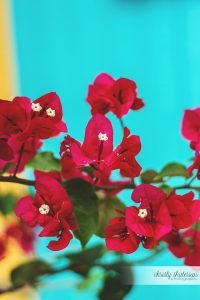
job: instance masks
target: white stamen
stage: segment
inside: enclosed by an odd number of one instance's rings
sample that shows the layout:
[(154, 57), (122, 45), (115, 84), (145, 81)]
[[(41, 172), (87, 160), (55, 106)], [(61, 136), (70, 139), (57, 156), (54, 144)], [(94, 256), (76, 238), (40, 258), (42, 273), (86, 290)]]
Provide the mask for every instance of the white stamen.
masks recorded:
[(48, 108), (46, 111), (47, 115), (50, 117), (55, 117), (55, 110), (51, 109), (53, 108)]
[(39, 210), (40, 214), (45, 215), (49, 213), (50, 209), (50, 207), (46, 204), (42, 204), (39, 208)]
[(41, 103), (32, 103), (32, 105), (31, 106), (33, 111), (38, 112), (42, 110), (42, 108), (40, 104)]
[(108, 139), (108, 137), (106, 133), (104, 133), (104, 134), (100, 132), (98, 135), (99, 140), (102, 141), (107, 141)]
[(142, 218), (145, 218), (147, 215), (148, 214), (146, 209), (139, 209), (139, 211), (138, 216)]

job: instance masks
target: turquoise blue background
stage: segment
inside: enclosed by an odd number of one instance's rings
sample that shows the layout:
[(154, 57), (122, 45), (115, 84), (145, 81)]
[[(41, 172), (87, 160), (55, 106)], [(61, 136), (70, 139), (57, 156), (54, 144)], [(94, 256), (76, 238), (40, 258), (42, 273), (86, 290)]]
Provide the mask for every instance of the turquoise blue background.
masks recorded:
[[(127, 77), (137, 81), (139, 94), (144, 100), (146, 105), (144, 109), (138, 112), (132, 112), (125, 118), (125, 122), (130, 128), (132, 132), (141, 136), (143, 148), (139, 160), (144, 169), (152, 167), (159, 169), (167, 162), (176, 161), (187, 163), (191, 155), (188, 145), (182, 138), (180, 134), (181, 117), (185, 108), (191, 108), (200, 105), (200, 2), (193, 0), (145, 0), (72, 0), (12, 0), (12, 7), (20, 84), (20, 94), (28, 96), (33, 99), (49, 91), (56, 91), (61, 97), (64, 109), (64, 116), (71, 134), (78, 139), (83, 139), (84, 129), (90, 116), (90, 110), (85, 101), (88, 84), (92, 82), (95, 76), (102, 72), (107, 72), (116, 77)], [(88, 287), (87, 291), (76, 291), (72, 286), (81, 279), (71, 274), (54, 277), (52, 282), (40, 289), (41, 299), (46, 300), (62, 299), (66, 296), (70, 299), (86, 299), (95, 300), (95, 286)], [(163, 300), (179, 298), (184, 300), (190, 297), (195, 300), (200, 298), (200, 287), (146, 287), (136, 287), (125, 299), (154, 299), (162, 297)], [(183, 263), (168, 253), (165, 253), (150, 263), (153, 265), (179, 265)], [(46, 242), (40, 239), (37, 251), (40, 256), (52, 259), (54, 255), (45, 248)], [(45, 142), (44, 149), (53, 149), (58, 156), (60, 138)], [(110, 116), (114, 124), (116, 143), (121, 140), (121, 132), (119, 124), (114, 117)], [(138, 253), (131, 255), (132, 260), (146, 254), (142, 250)], [(130, 203), (129, 193), (124, 193), (123, 197), (126, 203)], [(78, 244), (74, 241), (68, 250), (79, 248)]]

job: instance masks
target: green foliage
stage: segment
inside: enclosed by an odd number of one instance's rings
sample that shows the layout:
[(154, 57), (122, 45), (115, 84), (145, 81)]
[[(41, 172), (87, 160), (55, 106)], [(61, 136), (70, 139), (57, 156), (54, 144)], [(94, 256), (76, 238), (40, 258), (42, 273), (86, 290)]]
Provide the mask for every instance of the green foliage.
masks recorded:
[(152, 169), (148, 169), (150, 170), (145, 171), (142, 173), (141, 174), (141, 179), (142, 183), (157, 183), (162, 182), (162, 178), (159, 178), (159, 176), (156, 180), (156, 176), (157, 177), (159, 173)]
[(191, 227), (194, 229), (198, 231), (200, 231), (200, 219)]
[(44, 151), (46, 152), (41, 152), (37, 154), (30, 160), (29, 161), (26, 166), (30, 168), (36, 169), (42, 171), (61, 171), (60, 160), (56, 158), (55, 157), (53, 153), (49, 151)]
[(90, 264), (94, 264), (94, 262), (98, 259), (102, 257), (102, 256), (105, 252), (105, 246), (101, 245), (96, 245), (96, 246), (86, 249), (82, 250), (81, 252), (75, 253), (71, 253), (66, 255), (66, 257), (70, 260), (72, 264), (83, 264), (81, 263)]
[(74, 206), (74, 212), (76, 219), (76, 223), (79, 229), (75, 233), (76, 237), (80, 240), (82, 247), (84, 247), (90, 239), (94, 233), (96, 233), (98, 222), (98, 200), (93, 187), (91, 184), (81, 179), (73, 179), (62, 184), (69, 194), (71, 199)]
[(188, 178), (192, 176), (188, 173), (188, 172), (186, 167), (183, 165), (179, 163), (172, 163), (168, 164), (160, 171), (158, 175), (155, 176), (154, 180), (160, 180), (164, 178), (165, 177), (173, 177), (178, 176)]
[(100, 291), (98, 296), (100, 300), (108, 300), (112, 299), (119, 300), (123, 300), (125, 296), (129, 293), (132, 287), (132, 285), (128, 285), (123, 283), (122, 280), (125, 281), (124, 279), (127, 278), (129, 282), (133, 280), (132, 275), (131, 268), (123, 268), (123, 264), (116, 264), (112, 266), (111, 266), (109, 270), (107, 270), (107, 273), (104, 282), (103, 287)]
[(0, 195), (0, 212), (4, 215), (6, 215), (13, 212), (14, 209), (17, 201), (19, 199), (17, 198), (16, 197), (16, 196), (10, 193), (7, 193), (9, 194)]
[(26, 283), (30, 284), (34, 286), (37, 281), (38, 276), (51, 272), (51, 266), (47, 263), (41, 260), (32, 260), (34, 261), (30, 261), (19, 266), (12, 270), (11, 275), (11, 279), (13, 286), (17, 286), (22, 284), (26, 284)]
[(174, 189), (167, 185), (163, 184), (164, 185), (160, 185), (159, 188), (164, 191), (168, 196)]
[(69, 259), (70, 261), (69, 269), (83, 276), (86, 276), (89, 272), (92, 267), (94, 267), (96, 260), (102, 257), (105, 252), (105, 247), (102, 245), (97, 245), (97, 246), (82, 250), (82, 251), (77, 253), (73, 253), (65, 255), (65, 257)]
[(100, 237), (104, 237), (104, 230), (108, 225), (109, 220), (115, 217), (118, 217), (119, 215), (120, 214), (116, 212), (116, 208), (117, 209), (124, 211), (125, 211), (125, 206), (120, 200), (120, 199), (115, 196), (109, 195), (106, 195), (102, 197), (98, 197), (99, 206), (98, 204), (99, 215), (99, 219), (98, 226), (96, 234), (97, 235)]

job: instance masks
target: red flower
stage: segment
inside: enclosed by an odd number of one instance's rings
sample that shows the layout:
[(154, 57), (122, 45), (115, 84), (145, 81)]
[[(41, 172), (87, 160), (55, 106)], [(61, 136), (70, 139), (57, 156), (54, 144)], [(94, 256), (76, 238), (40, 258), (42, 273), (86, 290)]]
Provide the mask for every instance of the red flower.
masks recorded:
[(89, 86), (87, 101), (91, 106), (91, 111), (93, 115), (97, 113), (105, 114), (111, 111), (119, 118), (128, 113), (129, 109), (137, 110), (143, 107), (145, 105), (141, 99), (137, 98), (137, 94), (136, 85), (134, 81), (125, 78), (121, 78), (115, 81), (110, 75), (102, 73), (102, 74), (98, 75), (93, 84)]
[(64, 179), (81, 178), (85, 179), (87, 181), (92, 182), (92, 178), (85, 172), (79, 168), (78, 169), (77, 165), (74, 160), (71, 153), (71, 145), (74, 143), (78, 145), (79, 148), (80, 144), (80, 143), (68, 135), (69, 136), (66, 136), (64, 140), (61, 144), (60, 150), (61, 160), (61, 174)]
[(177, 231), (172, 232), (165, 237), (163, 240), (167, 242), (169, 250), (177, 257), (180, 258), (184, 258), (184, 264), (190, 266), (200, 266), (200, 231), (199, 231), (195, 229), (189, 229), (182, 233), (178, 233)]
[(105, 229), (106, 245), (107, 249), (116, 251), (128, 254), (133, 252), (137, 250), (140, 241), (136, 234), (129, 228), (127, 226), (124, 217), (118, 217), (111, 220), (110, 219), (109, 226)]
[(193, 200), (194, 196), (194, 192), (190, 192), (184, 195), (177, 195), (176, 196), (175, 191), (170, 194), (166, 200), (166, 204), (168, 208), (170, 215), (172, 219), (173, 227), (176, 229), (184, 229), (192, 225), (199, 219), (200, 215), (200, 202), (198, 201)]
[(185, 243), (183, 236), (176, 230), (172, 230), (172, 231), (165, 236), (164, 236), (162, 240), (166, 242), (168, 245), (168, 249), (169, 247), (170, 252), (178, 258), (182, 258), (186, 256), (189, 252), (190, 251), (190, 247), (189, 245)]
[(71, 153), (74, 160), (76, 164), (81, 166), (87, 165), (93, 163), (98, 164), (103, 161), (112, 153), (113, 149), (113, 129), (110, 121), (102, 115), (98, 114), (93, 117), (89, 121), (86, 128), (84, 141), (81, 146), (80, 143), (72, 141), (71, 148)]
[(196, 170), (197, 170), (197, 177), (200, 181), (200, 155), (197, 151), (195, 155), (194, 161), (190, 167), (188, 167), (188, 173), (192, 175), (193, 171)]
[(132, 194), (132, 198), (136, 203), (140, 203), (140, 207), (128, 207), (126, 210), (126, 222), (127, 226), (133, 230), (137, 234), (148, 238), (152, 238), (156, 241), (158, 241), (166, 234), (171, 231), (172, 227), (171, 217), (170, 217), (166, 203), (165, 205), (166, 194), (158, 188), (155, 187), (148, 184), (141, 184), (140, 186), (136, 187)]
[(40, 139), (44, 139), (55, 136), (61, 132), (66, 132), (67, 128), (65, 124), (62, 120), (62, 109), (59, 97), (56, 93), (52, 92), (37, 99), (32, 103), (31, 103), (29, 98), (23, 97), (17, 97), (10, 101), (0, 100), (0, 168), (2, 169), (6, 163), (6, 161), (12, 161), (16, 166), (19, 156), (21, 156), (21, 151), (23, 148), (21, 160), (17, 173), (18, 172), (22, 171), (26, 162), (33, 156), (41, 145)]
[(75, 165), (78, 167), (83, 167), (89, 165), (93, 167), (94, 171), (94, 175), (98, 178), (107, 178), (108, 179), (112, 170), (119, 169), (122, 176), (133, 177), (139, 176), (141, 168), (135, 159), (141, 148), (139, 136), (129, 136), (130, 132), (126, 127), (124, 131), (124, 137), (121, 144), (113, 151), (113, 129), (110, 121), (104, 115), (97, 114), (91, 118), (86, 128), (85, 137), (84, 141), (82, 145), (77, 141), (69, 137), (63, 142), (61, 151), (62, 153), (65, 146), (65, 153), (68, 158), (66, 160), (68, 165), (75, 169)]
[(200, 151), (200, 108), (198, 108), (191, 110), (187, 110), (185, 111), (182, 123), (182, 133), (185, 138), (190, 141), (191, 141), (191, 145), (192, 149), (194, 149), (198, 151)]
[(45, 139), (56, 136), (61, 132), (67, 132), (67, 128), (65, 124), (62, 120), (62, 108), (59, 97), (54, 91), (50, 93), (46, 94), (37, 99), (30, 103), (31, 109), (31, 120), (28, 126), (22, 135), (21, 139), (25, 139), (28, 136), (35, 136), (41, 139)]
[(6, 232), (5, 233), (6, 237), (11, 237), (17, 240), (17, 241), (25, 252), (31, 252), (34, 250), (34, 246), (33, 243), (35, 239), (35, 236), (32, 230), (24, 224), (22, 223), (12, 223), (6, 228)]
[(5, 241), (4, 238), (0, 238), (0, 260), (4, 258), (5, 251), (6, 249), (5, 245)]
[(13, 152), (12, 148), (8, 145), (7, 141), (3, 139), (0, 139), (0, 160), (7, 161), (8, 161), (12, 160), (14, 155)]
[[(41, 147), (42, 143), (39, 139), (32, 137), (27, 138), (25, 142), (23, 143), (19, 140), (17, 135), (14, 135), (9, 138), (7, 146), (8, 145), (12, 151), (12, 157), (10, 157), (9, 161), (13, 163), (13, 166), (9, 169), (8, 173), (13, 173), (15, 169), (15, 167), (19, 159), (19, 155), (21, 157), (17, 172), (19, 173), (22, 172), (26, 164), (32, 157), (36, 155), (38, 149)], [(6, 165), (7, 161), (3, 160), (0, 157), (0, 169), (2, 169)], [(22, 151), (21, 153), (21, 149), (23, 149)], [(5, 146), (4, 151), (6, 148)]]
[(13, 101), (0, 100), (0, 137), (5, 138), (7, 138), (14, 134), (21, 133), (24, 131), (30, 121), (30, 117), (31, 109), (30, 101), (28, 98), (24, 97), (17, 97), (12, 100)]
[(110, 158), (110, 162), (109, 164), (112, 170), (119, 169), (122, 176), (134, 178), (133, 177), (138, 177), (142, 169), (135, 159), (135, 156), (139, 153), (141, 149), (141, 145), (139, 136), (131, 135), (130, 136), (130, 131), (126, 126), (124, 129), (124, 136), (122, 141), (120, 145), (115, 149)]
[(200, 266), (200, 231), (195, 229), (190, 229), (186, 231), (183, 234), (184, 237), (186, 242), (189, 243), (190, 247), (190, 248), (189, 252), (185, 256), (184, 264), (190, 266)]
[(73, 211), (73, 207), (70, 200), (68, 195), (60, 183), (50, 176), (41, 172), (37, 171), (35, 172), (36, 182), (36, 193), (35, 200), (29, 196), (22, 198), (17, 204), (15, 211), (17, 216), (21, 217), (24, 222), (28, 225), (33, 227), (34, 226), (39, 225), (43, 227), (43, 229), (39, 235), (42, 237), (47, 236), (52, 237), (56, 237), (59, 239), (56, 241), (51, 241), (48, 246), (49, 249), (54, 250), (61, 250), (66, 248), (73, 236), (69, 230), (76, 230), (77, 228), (74, 223), (74, 220), (72, 215)]

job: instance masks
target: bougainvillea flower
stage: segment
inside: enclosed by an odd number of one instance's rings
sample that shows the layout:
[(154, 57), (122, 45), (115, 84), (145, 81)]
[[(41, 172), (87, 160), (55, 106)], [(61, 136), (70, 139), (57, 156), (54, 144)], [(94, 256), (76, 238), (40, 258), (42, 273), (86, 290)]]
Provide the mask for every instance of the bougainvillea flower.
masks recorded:
[(40, 139), (45, 139), (56, 136), (61, 132), (67, 132), (67, 128), (65, 124), (62, 120), (62, 108), (59, 97), (56, 93), (52, 92), (42, 96), (31, 103), (30, 99), (26, 97), (15, 97), (12, 101), (0, 100), (0, 168), (2, 169), (7, 161), (11, 161), (17, 165), (19, 155), (21, 158), (21, 150), (23, 155), (17, 172), (21, 172), (26, 161), (34, 155), (41, 144)]
[(182, 233), (176, 232), (178, 231), (172, 232), (165, 237), (164, 236), (164, 241), (167, 242), (169, 250), (177, 257), (180, 258), (184, 258), (184, 264), (190, 266), (200, 266), (200, 231), (199, 231), (195, 229), (189, 229)]
[(37, 171), (35, 172), (36, 182), (36, 194), (35, 199), (29, 196), (23, 198), (18, 201), (15, 211), (17, 216), (21, 217), (24, 222), (28, 225), (33, 227), (34, 226), (39, 225), (43, 227), (43, 229), (39, 235), (43, 237), (46, 236), (53, 237), (57, 237), (58, 239), (49, 243), (48, 248), (55, 251), (63, 249), (68, 245), (73, 235), (68, 231), (72, 230), (76, 230), (77, 228), (74, 222), (73, 213), (73, 207), (71, 203), (70, 199), (68, 195), (60, 183), (50, 176), (42, 172)]
[(187, 193), (184, 195), (176, 195), (175, 191), (173, 191), (168, 197), (166, 200), (166, 204), (168, 208), (171, 218), (172, 218), (173, 228), (178, 229), (184, 229), (192, 225), (199, 219), (200, 215), (200, 203), (198, 200), (194, 200), (194, 193), (192, 192)]
[(46, 139), (57, 135), (61, 132), (67, 132), (66, 124), (62, 120), (62, 108), (59, 96), (55, 92), (51, 92), (44, 95), (30, 103), (31, 109), (31, 120), (29, 125), (25, 131), (22, 136), (23, 139), (29, 136), (35, 136), (41, 139)]
[(0, 260), (4, 258), (6, 247), (5, 246), (5, 242), (4, 238), (1, 237), (0, 240)]
[(124, 217), (118, 217), (111, 220), (110, 219), (109, 225), (105, 230), (106, 246), (108, 250), (111, 250), (128, 254), (133, 252), (137, 250), (138, 247), (140, 242), (138, 237), (137, 236), (131, 229), (126, 226), (125, 219)]
[(194, 158), (194, 161), (191, 166), (189, 166), (187, 170), (188, 170), (188, 173), (192, 175), (193, 171), (196, 170), (197, 170), (197, 179), (199, 179), (200, 181), (200, 155), (197, 151)]
[(13, 151), (11, 147), (8, 145), (7, 141), (6, 141), (2, 139), (0, 139), (0, 160), (7, 161), (8, 161), (12, 160), (14, 155), (13, 156)]
[(73, 142), (71, 146), (71, 152), (74, 160), (77, 165), (82, 165), (82, 166), (93, 163), (99, 163), (104, 160), (112, 153), (113, 149), (113, 130), (111, 122), (105, 117), (102, 115), (98, 114), (93, 117), (89, 121), (86, 128), (84, 141), (81, 146)]
[(74, 142), (75, 143), (78, 145), (79, 148), (80, 144), (77, 140), (76, 140), (72, 138), (69, 135), (65, 137), (63, 143), (62, 141), (60, 149), (61, 161), (61, 174), (64, 179), (81, 178), (85, 179), (87, 181), (92, 182), (92, 179), (83, 169), (79, 168), (78, 167), (73, 158), (71, 152), (71, 146)]
[(190, 245), (190, 249), (188, 253), (183, 257), (185, 257), (184, 264), (190, 266), (200, 266), (200, 231), (195, 229), (189, 229), (183, 233), (183, 236), (185, 240), (185, 242), (189, 244)]
[(37, 137), (43, 139), (55, 136), (61, 132), (67, 132), (67, 128), (65, 124), (62, 120), (62, 108), (59, 97), (56, 93), (52, 92), (42, 96), (31, 103), (30, 99), (25, 97), (15, 97), (12, 101), (0, 100), (0, 138), (8, 138), (14, 134), (21, 134), (17, 136), (23, 140), (24, 140), (28, 137)]
[(31, 229), (23, 223), (19, 223), (15, 222), (17, 223), (12, 223), (6, 228), (6, 232), (5, 233), (6, 237), (10, 237), (14, 238), (18, 242), (22, 249), (26, 252), (32, 252), (34, 249), (34, 245), (35, 235), (32, 229)]
[(154, 238), (155, 241), (159, 241), (165, 234), (172, 230), (172, 224), (170, 215), (167, 207), (165, 203), (166, 194), (158, 188), (147, 184), (142, 184), (135, 188), (132, 194), (132, 200), (137, 203), (141, 203), (139, 207), (128, 207), (126, 210), (126, 222), (127, 226), (133, 230), (137, 234), (145, 237)]
[(166, 242), (168, 246), (168, 248), (172, 254), (176, 256), (178, 258), (182, 258), (186, 256), (189, 252), (190, 251), (190, 247), (189, 245), (185, 243), (183, 236), (176, 230), (172, 230), (172, 231), (162, 238), (162, 240)]
[(131, 135), (130, 136), (130, 131), (126, 126), (124, 129), (124, 134), (123, 139), (121, 143), (113, 152), (110, 158), (110, 160), (109, 164), (112, 170), (119, 169), (120, 169), (120, 174), (123, 176), (127, 177), (131, 177), (131, 178), (139, 176), (140, 173), (142, 168), (141, 167), (137, 162), (134, 157), (139, 153), (141, 149), (141, 145), (139, 136)]
[(198, 151), (200, 151), (200, 108), (195, 108), (197, 109), (190, 110), (186, 110), (184, 113), (183, 119), (182, 122), (182, 133), (185, 138), (191, 142), (191, 144), (192, 148)]
[[(10, 149), (12, 149), (12, 155), (9, 160), (12, 163), (9, 170), (6, 170), (10, 173), (13, 173), (20, 157), (20, 161), (19, 163), (17, 172), (19, 173), (22, 172), (26, 164), (32, 157), (36, 155), (38, 149), (41, 147), (42, 143), (38, 138), (30, 137), (29, 136), (23, 144), (20, 140), (19, 141), (18, 135), (14, 135), (9, 138), (8, 144), (7, 144)], [(2, 159), (0, 155), (0, 170), (6, 165), (7, 161), (3, 160)]]
[(89, 165), (94, 168), (94, 173), (96, 177), (101, 178), (105, 177), (109, 178), (111, 171), (114, 170), (119, 169), (122, 176), (132, 177), (136, 177), (140, 175), (141, 168), (137, 162), (136, 163), (135, 157), (139, 152), (141, 148), (139, 136), (130, 135), (130, 131), (126, 127), (124, 131), (124, 136), (121, 144), (113, 151), (113, 130), (111, 122), (104, 116), (100, 114), (96, 114), (96, 115), (92, 117), (88, 124), (86, 128), (85, 137), (84, 141), (82, 145), (77, 141), (69, 137), (62, 144), (62, 149), (64, 149), (68, 156), (74, 160), (70, 162), (68, 159), (66, 163), (71, 164), (75, 163), (77, 167), (83, 167)]
[(138, 110), (144, 106), (143, 100), (137, 97), (137, 89), (136, 84), (134, 81), (124, 78), (119, 78), (118, 80), (114, 80), (110, 75), (103, 73), (98, 75), (95, 80), (93, 84), (89, 86), (87, 101), (91, 106), (91, 111), (93, 115), (97, 113), (105, 114), (111, 111), (119, 118), (128, 113), (129, 109)]
[(31, 107), (30, 101), (28, 98), (24, 97), (17, 97), (10, 101), (4, 100), (0, 100), (0, 137), (10, 137), (10, 135), (19, 133), (24, 131), (25, 129), (28, 125), (30, 121)]

